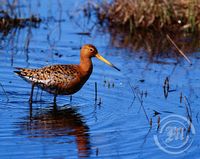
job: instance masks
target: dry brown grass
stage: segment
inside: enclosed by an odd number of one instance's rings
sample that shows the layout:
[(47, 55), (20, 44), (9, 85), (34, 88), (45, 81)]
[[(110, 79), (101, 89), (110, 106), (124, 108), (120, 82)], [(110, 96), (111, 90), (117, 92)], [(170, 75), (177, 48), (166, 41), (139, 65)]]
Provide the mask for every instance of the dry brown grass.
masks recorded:
[(200, 46), (200, 33), (199, 35), (200, 27), (200, 0), (112, 0), (109, 4), (108, 0), (97, 2), (90, 0), (87, 4), (86, 8), (84, 12), (86, 16), (93, 14), (95, 14), (98, 20), (96, 24), (100, 24), (100, 29), (109, 32), (111, 40), (110, 41), (113, 46), (131, 49), (131, 50), (138, 51), (143, 50), (148, 53), (151, 60), (155, 61), (155, 57), (173, 57), (178, 59), (178, 55), (177, 50), (169, 41), (166, 37), (166, 35), (169, 35), (177, 46), (186, 54), (197, 51)]
[(32, 16), (29, 18), (16, 18), (18, 17), (13, 18), (7, 14), (8, 13), (4, 11), (0, 11), (1, 16), (0, 17), (0, 31), (3, 30), (4, 30), (15, 27), (25, 27), (25, 26), (30, 24), (33, 25), (41, 22), (41, 19), (37, 17), (33, 16)]
[(174, 30), (174, 29), (192, 31), (199, 30), (200, 26), (200, 0), (113, 0), (109, 4), (107, 0), (100, 3), (96, 3), (93, 1), (89, 1), (90, 7), (94, 9), (100, 21), (103, 22), (107, 21), (110, 25), (115, 26), (119, 26), (129, 28), (130, 31), (134, 31), (135, 28), (143, 28), (147, 29), (148, 28)]
[[(27, 7), (27, 9), (22, 8), (22, 6), (25, 6), (25, 1), (15, 0), (11, 1), (7, 0), (0, 0), (0, 32), (4, 33), (4, 35), (8, 35), (7, 34), (11, 29), (16, 28), (22, 28), (27, 26), (36, 27), (37, 27), (41, 20), (40, 18), (36, 16), (31, 13), (31, 9)], [(27, 18), (21, 16), (24, 15), (25, 11), (26, 12), (29, 14), (25, 17)], [(30, 4), (31, 3), (27, 1), (27, 3), (28, 3)]]

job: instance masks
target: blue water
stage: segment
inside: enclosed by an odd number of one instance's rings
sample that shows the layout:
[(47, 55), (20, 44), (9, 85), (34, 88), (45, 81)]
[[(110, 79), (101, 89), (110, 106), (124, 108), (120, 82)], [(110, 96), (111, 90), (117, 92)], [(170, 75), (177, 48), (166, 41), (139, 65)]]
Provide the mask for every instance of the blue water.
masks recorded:
[[(57, 0), (31, 1), (31, 11), (28, 10), (29, 2), (23, 2), (22, 13), (22, 17), (28, 17), (30, 12), (41, 17), (43, 21), (38, 28), (32, 28), (28, 27), (21, 29), (11, 30), (9, 34), (0, 39), (0, 155), (0, 159), (13, 158), (77, 158), (81, 157), (90, 158), (181, 158), (199, 158), (199, 122), (200, 118), (199, 113), (200, 72), (199, 68), (200, 62), (200, 53), (196, 52), (189, 57), (193, 64), (191, 66), (180, 56), (180, 62), (176, 65), (173, 63), (175, 59), (165, 59), (170, 64), (157, 64), (149, 62), (148, 56), (144, 51), (136, 52), (132, 52), (125, 49), (116, 48), (111, 45), (109, 33), (100, 33), (95, 25), (93, 16), (91, 21), (83, 17), (81, 10), (85, 1), (60, 0), (60, 5)], [(30, 92), (30, 85), (18, 77), (13, 73), (14, 67), (21, 67), (36, 68), (52, 64), (56, 64), (79, 63), (79, 48), (86, 43), (90, 43), (95, 45), (103, 56), (121, 69), (121, 73), (93, 58), (94, 70), (90, 78), (82, 89), (72, 97), (72, 101), (66, 96), (59, 96), (57, 99), (57, 110), (52, 106), (53, 96), (38, 89), (35, 90), (34, 97), (34, 102), (31, 109), (28, 101)], [(171, 154), (164, 152), (155, 144), (154, 135), (158, 135), (157, 126), (158, 118), (162, 119), (172, 114), (177, 114), (186, 117), (187, 115), (186, 105), (187, 105), (186, 99), (188, 99), (192, 112), (192, 120), (195, 130), (195, 134), (191, 136), (193, 141), (191, 146), (181, 154)], [(166, 99), (163, 93), (163, 85), (166, 78), (169, 77), (170, 91)], [(95, 104), (95, 82), (97, 82), (98, 92), (97, 102)], [(90, 36), (77, 34), (81, 32), (90, 32)], [(161, 114), (154, 116), (155, 110)], [(182, 93), (183, 101), (180, 103), (180, 97)], [(152, 129), (149, 123), (152, 117)], [(142, 60), (140, 57), (141, 53), (143, 56)]]

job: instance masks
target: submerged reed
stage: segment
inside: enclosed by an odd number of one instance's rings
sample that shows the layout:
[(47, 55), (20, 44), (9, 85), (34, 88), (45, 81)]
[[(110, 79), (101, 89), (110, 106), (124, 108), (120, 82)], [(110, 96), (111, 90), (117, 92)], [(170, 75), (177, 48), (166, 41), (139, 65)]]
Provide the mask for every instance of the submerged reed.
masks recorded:
[[(38, 27), (38, 25), (41, 21), (41, 18), (38, 17), (33, 14), (31, 10), (31, 2), (25, 2), (17, 0), (11, 2), (8, 0), (0, 0), (0, 32), (3, 32), (5, 36), (11, 29), (16, 28), (23, 28), (27, 26), (36, 27)], [(21, 6), (26, 6), (25, 9)]]

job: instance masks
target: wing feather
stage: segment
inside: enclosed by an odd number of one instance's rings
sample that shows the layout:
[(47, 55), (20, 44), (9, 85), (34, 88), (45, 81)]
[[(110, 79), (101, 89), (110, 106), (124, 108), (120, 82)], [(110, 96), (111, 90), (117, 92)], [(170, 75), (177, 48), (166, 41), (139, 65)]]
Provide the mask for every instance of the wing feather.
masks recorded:
[(73, 80), (76, 80), (78, 74), (77, 65), (50, 65), (52, 66), (47, 66), (40, 69), (35, 69), (17, 68), (19, 67), (15, 68), (19, 71), (14, 71), (15, 73), (24, 79), (29, 82), (32, 82), (38, 84), (42, 84), (47, 86), (51, 86), (63, 83), (66, 85)]

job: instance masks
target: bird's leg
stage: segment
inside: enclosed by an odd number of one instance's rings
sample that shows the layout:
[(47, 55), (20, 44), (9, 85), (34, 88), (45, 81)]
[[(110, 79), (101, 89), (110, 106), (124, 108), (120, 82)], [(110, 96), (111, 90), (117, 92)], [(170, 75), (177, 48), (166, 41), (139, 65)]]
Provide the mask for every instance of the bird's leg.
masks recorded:
[(57, 94), (54, 95), (54, 99), (53, 108), (55, 114), (57, 111), (57, 107), (56, 100)]
[(30, 117), (30, 121), (32, 121), (32, 103), (30, 101), (29, 105), (30, 103), (29, 109), (29, 111), (30, 115), (29, 113)]
[(54, 101), (53, 108), (53, 110), (56, 115), (57, 112), (57, 105)]
[(55, 94), (54, 97), (54, 105), (56, 105), (56, 100), (57, 94)]
[(72, 95), (70, 95), (70, 104), (72, 101)]
[(34, 89), (35, 84), (33, 83), (32, 82), (31, 92), (29, 100), (29, 103), (32, 104), (32, 100)]

